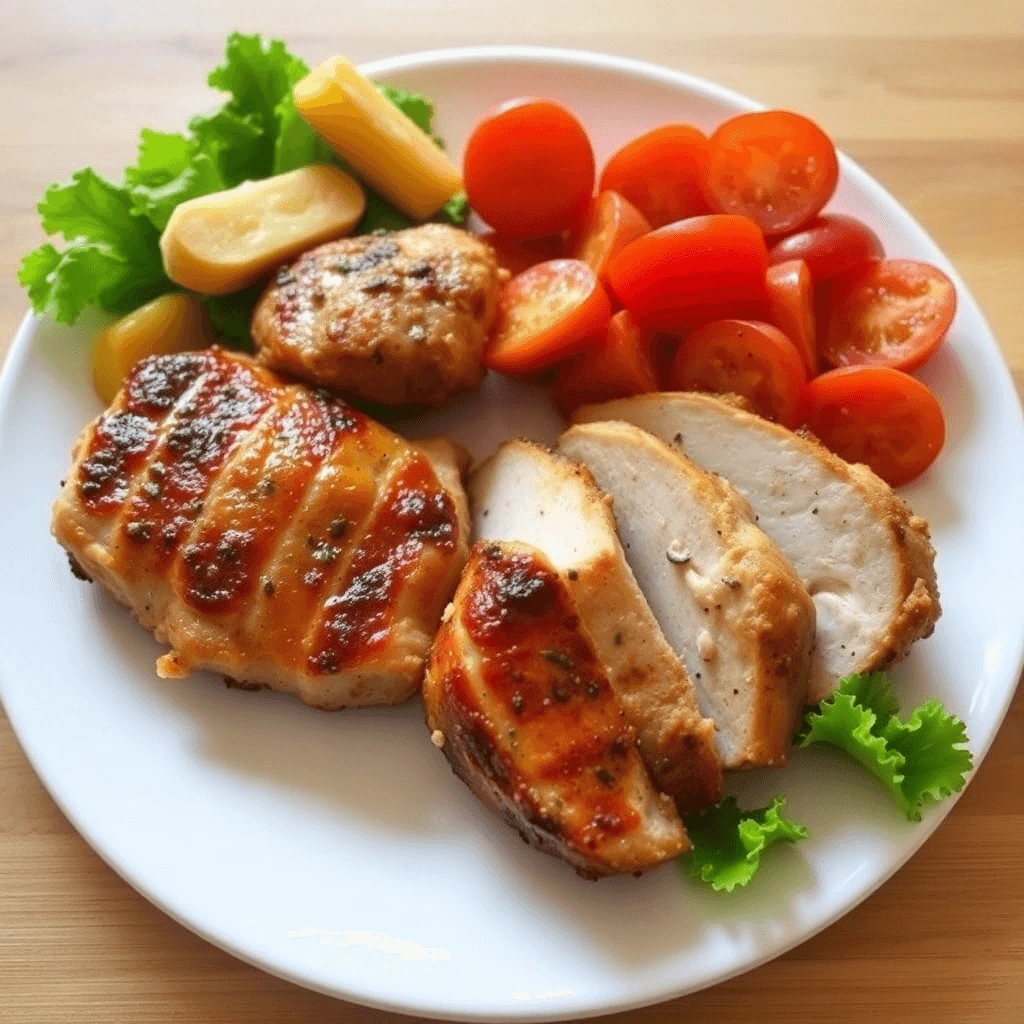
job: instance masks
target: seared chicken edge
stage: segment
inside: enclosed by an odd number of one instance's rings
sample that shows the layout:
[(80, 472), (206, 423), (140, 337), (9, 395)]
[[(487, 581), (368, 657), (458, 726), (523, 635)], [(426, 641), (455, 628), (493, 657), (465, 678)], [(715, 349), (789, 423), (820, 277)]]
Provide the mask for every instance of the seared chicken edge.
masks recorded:
[(584, 628), (567, 585), (539, 551), (525, 544), (478, 542), (433, 645), (423, 690), (427, 726), (457, 775), (531, 845), (570, 862), (583, 877), (644, 871), (687, 849), (684, 830), (670, 799), (654, 790), (636, 747), (636, 738)]

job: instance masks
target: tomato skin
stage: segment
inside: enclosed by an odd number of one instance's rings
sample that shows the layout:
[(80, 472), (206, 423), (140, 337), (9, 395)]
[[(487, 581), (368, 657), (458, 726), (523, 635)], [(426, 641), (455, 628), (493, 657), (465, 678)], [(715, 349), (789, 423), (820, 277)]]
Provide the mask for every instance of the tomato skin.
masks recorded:
[(824, 373), (809, 383), (806, 393), (807, 425), (826, 447), (850, 462), (866, 464), (880, 477), (892, 486), (899, 486), (913, 480), (928, 468), (942, 449), (945, 439), (945, 420), (937, 398), (924, 384), (904, 372), (888, 367), (849, 367)]
[(744, 216), (708, 215), (682, 220), (655, 230), (631, 242), (610, 261), (606, 278), (616, 297), (644, 328), (674, 332), (728, 316), (757, 316), (763, 314), (767, 304), (766, 285), (767, 255), (763, 237), (755, 224)]
[(831, 282), (827, 302), (827, 328), (822, 338), (821, 355), (826, 362), (836, 367), (861, 365), (886, 366), (910, 372), (928, 360), (942, 343), (952, 323), (956, 309), (956, 292), (952, 281), (939, 269), (923, 262), (911, 260), (883, 260)]
[(769, 250), (768, 257), (770, 266), (800, 258), (806, 263), (815, 284), (843, 275), (864, 265), (882, 260), (885, 254), (880, 240), (871, 228), (855, 218), (843, 215), (824, 215), (816, 218), (800, 230), (777, 241)]
[(767, 236), (791, 233), (812, 219), (832, 196), (838, 181), (839, 165), (834, 145), (820, 127), (805, 117), (788, 111), (772, 110), (738, 115), (721, 124), (709, 140), (709, 160), (705, 183), (705, 196), (712, 211), (748, 216), (756, 222)]
[(602, 281), (606, 280), (608, 265), (613, 257), (630, 242), (650, 231), (651, 227), (646, 218), (631, 203), (616, 192), (610, 190), (601, 192), (593, 202), (582, 230), (571, 246), (573, 256), (588, 263)]
[(600, 190), (615, 190), (636, 207), (655, 228), (686, 218), (710, 212), (702, 189), (709, 157), (708, 139), (700, 130), (688, 124), (666, 124), (635, 138), (615, 153), (606, 165), (600, 177)]
[(759, 414), (791, 428), (799, 425), (803, 418), (803, 394), (807, 379), (807, 371), (793, 343), (775, 326), (763, 322), (732, 319), (723, 319), (709, 324), (699, 329), (682, 343), (669, 369), (669, 385), (675, 390), (738, 394), (750, 400)]
[(769, 266), (766, 276), (769, 306), (769, 321), (779, 328), (794, 345), (799, 353), (809, 376), (814, 376), (818, 370), (818, 360), (816, 348), (816, 325), (814, 305), (815, 295), (810, 273), (806, 263), (800, 259)]
[(552, 394), (556, 406), (567, 421), (577, 406), (658, 391), (658, 383), (649, 348), (650, 336), (645, 336), (628, 311), (623, 310), (611, 317), (606, 336), (594, 346), (573, 357), (560, 367)]
[(463, 161), (464, 183), (471, 207), (496, 231), (519, 239), (540, 238), (577, 227), (584, 217), (594, 191), (595, 165), (590, 141), (582, 125), (569, 110), (551, 100), (523, 97), (500, 104), (485, 115), (474, 129), (466, 145)]
[(547, 368), (587, 346), (606, 331), (611, 314), (611, 305), (607, 294), (589, 265), (577, 260), (560, 259), (538, 264), (503, 285), (500, 298), (497, 327), (484, 356), (484, 362), (487, 367), (508, 374), (528, 374)]
[(513, 277), (539, 263), (566, 257), (566, 240), (562, 235), (556, 235), (530, 240), (515, 239), (490, 230), (478, 236), (482, 240), (494, 248), (500, 267), (507, 269)]

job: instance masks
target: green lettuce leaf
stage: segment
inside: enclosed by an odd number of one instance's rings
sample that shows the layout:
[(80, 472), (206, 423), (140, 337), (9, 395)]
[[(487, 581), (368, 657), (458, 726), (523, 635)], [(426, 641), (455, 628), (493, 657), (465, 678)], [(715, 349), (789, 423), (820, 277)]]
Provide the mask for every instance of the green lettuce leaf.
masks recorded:
[[(221, 107), (190, 119), (186, 134), (142, 130), (136, 162), (125, 170), (123, 183), (114, 185), (89, 168), (76, 172), (68, 182), (48, 188), (38, 208), (45, 233), (62, 235), (68, 244), (61, 250), (48, 241), (24, 258), (18, 276), (36, 313), (51, 312), (60, 322), (73, 323), (87, 305), (97, 305), (112, 313), (124, 313), (176, 287), (164, 274), (158, 240), (174, 210), (181, 202), (317, 162), (344, 166), (327, 144), (311, 129), (295, 108), (292, 88), (309, 70), (305, 62), (289, 52), (282, 42), (236, 32), (227, 38), (224, 61), (209, 74), (208, 83), (228, 95)], [(249, 343), (249, 319), (260, 289), (253, 288), (234, 295), (205, 300), (215, 328), (224, 339), (240, 345)], [(367, 189), (367, 210), (357, 232), (396, 230), (412, 223), (382, 197)], [(424, 95), (380, 84), (382, 93), (425, 131), (430, 132), (435, 108)], [(467, 211), (464, 195), (454, 197), (437, 216), (456, 224), (464, 223)]]
[(73, 323), (87, 305), (96, 304), (113, 313), (126, 312), (173, 287), (164, 272), (158, 246), (159, 232), (149, 221), (135, 214), (129, 189), (107, 181), (89, 167), (74, 173), (69, 181), (49, 187), (37, 207), (46, 233), (63, 235), (68, 244), (60, 251), (47, 242), (25, 257), (18, 274), (36, 312), (50, 312), (59, 322)]
[(367, 188), (366, 193), (366, 209), (354, 233), (358, 235), (367, 233), (399, 230), (411, 226), (412, 221), (377, 193)]
[(465, 192), (459, 192), (450, 199), (439, 211), (436, 219), (456, 225), (461, 226), (465, 224), (469, 212), (468, 197)]
[(317, 135), (297, 110), (291, 91), (279, 103), (276, 110), (277, 124), (277, 136), (275, 142), (273, 173), (279, 174), (312, 164), (328, 164), (341, 165), (341, 161), (325, 141)]
[[(422, 93), (408, 91), (401, 88), (382, 83), (377, 83), (377, 88), (385, 97), (408, 117), (423, 131), (428, 134), (432, 134), (432, 127), (435, 110), (433, 103)], [(436, 140), (440, 146), (440, 140)]]
[(268, 175), (259, 172), (265, 164), (267, 153), (272, 150), (272, 140), (267, 139), (268, 132), (273, 131), (273, 124), (268, 128), (253, 114), (243, 115), (233, 112), (225, 106), (211, 113), (196, 115), (189, 120), (189, 133), (194, 146), (194, 155), (207, 157), (214, 166), (223, 188), (231, 188), (246, 180), (254, 180)]
[(821, 741), (841, 748), (862, 765), (889, 790), (908, 820), (920, 821), (923, 807), (961, 791), (972, 766), (972, 755), (966, 747), (968, 740), (964, 723), (946, 711), (938, 701), (930, 700), (915, 709), (905, 723), (898, 716), (899, 709), (887, 672), (874, 672), (849, 676), (842, 680), (833, 695), (806, 713), (803, 727), (797, 738), (798, 747), (806, 747)]
[[(237, 32), (231, 34), (226, 42), (224, 62), (209, 73), (208, 85), (231, 95), (221, 112), (240, 122), (245, 122), (261, 131), (252, 141), (251, 149), (244, 163), (245, 178), (252, 179), (267, 177), (273, 172), (278, 120), (277, 111), (284, 98), (289, 95), (294, 84), (307, 74), (309, 69), (304, 61), (290, 53), (281, 40), (264, 41), (260, 35), (245, 35)], [(196, 134), (196, 128), (191, 124), (190, 129)]]
[(728, 797), (715, 807), (686, 815), (685, 824), (692, 846), (682, 859), (683, 867), (691, 878), (707, 883), (716, 891), (732, 892), (737, 886), (745, 887), (759, 870), (762, 855), (769, 847), (781, 842), (795, 843), (806, 838), (808, 833), (805, 827), (783, 816), (785, 798), (779, 795), (767, 807), (750, 811), (741, 811), (735, 797)]
[(263, 290), (263, 284), (257, 284), (238, 292), (220, 296), (200, 297), (206, 307), (213, 328), (219, 336), (236, 348), (252, 350), (250, 327), (254, 308)]

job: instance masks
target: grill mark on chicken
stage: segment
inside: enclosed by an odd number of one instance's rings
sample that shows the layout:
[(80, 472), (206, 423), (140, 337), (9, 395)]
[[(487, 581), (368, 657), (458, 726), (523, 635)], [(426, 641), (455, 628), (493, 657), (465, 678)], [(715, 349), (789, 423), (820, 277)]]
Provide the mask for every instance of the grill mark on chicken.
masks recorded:
[[(425, 441), (421, 450), (329, 394), (286, 383), (245, 356), (215, 349), (186, 357), (157, 357), (141, 365), (109, 411), (82, 432), (71, 471), (54, 508), (53, 533), (83, 573), (111, 590), (171, 651), (158, 660), (157, 674), (174, 678), (204, 667), (251, 687), (266, 686), (295, 693), (310, 704), (327, 708), (402, 700), (416, 690), (433, 631), (466, 557), (467, 511), (461, 485), (462, 457), (454, 444)], [(411, 546), (399, 527), (387, 536), (402, 552), (402, 577), (388, 593), (396, 607), (376, 610), (381, 630), (355, 666), (326, 677), (308, 670), (308, 641), (324, 614), (325, 596), (341, 591), (353, 559), (385, 520), (427, 518), (430, 506), (409, 496), (393, 510), (383, 504), (400, 472), (416, 462), (448, 504), (451, 523), (423, 525)], [(95, 514), (80, 495), (81, 470), (101, 422), (143, 400), (163, 415), (149, 450), (122, 471), (124, 497), (119, 515)], [(376, 539), (380, 561), (386, 561), (385, 538)]]
[(394, 617), (399, 593), (429, 545), (440, 551), (453, 551), (459, 530), (454, 506), (425, 457), (413, 451), (380, 501), (375, 518), (357, 549), (341, 589), (325, 601), (323, 617), (309, 653), (308, 669), (314, 673), (331, 674), (362, 660), (386, 640)]
[(116, 404), (101, 417), (89, 440), (86, 457), (81, 464), (78, 476), (78, 497), (93, 516), (111, 517), (121, 508), (130, 491), (133, 478), (157, 442), (160, 427), (177, 401), (211, 365), (203, 353), (186, 353), (160, 359), (145, 359), (134, 368)]
[(119, 524), (126, 544), (137, 547), (125, 568), (131, 576), (168, 567), (202, 511), (205, 497), (230, 456), (246, 434), (259, 422), (278, 395), (271, 378), (236, 360), (222, 359), (213, 361), (196, 389), (178, 403), (161, 439), (150, 453), (149, 466), (160, 465), (159, 479), (141, 483), (128, 498)]
[[(343, 579), (370, 523), (373, 510), (400, 464), (405, 447), (399, 439), (362, 418), (361, 427), (337, 432), (335, 449), (323, 460), (307, 490), (306, 497), (263, 568), (264, 598), (253, 607), (248, 628), (252, 633), (259, 631), (282, 659), (299, 671), (307, 671), (307, 652), (315, 638), (325, 598)], [(322, 558), (327, 545), (333, 554), (327, 561)]]
[[(455, 614), (447, 616), (435, 641), (424, 692), (429, 727), (441, 730), (441, 748), (455, 772), (534, 846), (567, 859), (586, 877), (646, 868), (685, 849), (683, 836), (666, 797), (653, 797), (636, 745), (636, 739), (587, 633), (581, 629), (573, 597), (563, 579), (540, 552), (522, 544), (482, 542), (474, 547), (455, 598)], [(668, 810), (661, 837), (643, 815), (645, 798)]]
[(342, 403), (320, 403), (304, 392), (284, 392), (274, 407), (236, 451), (222, 471), (218, 485), (205, 502), (204, 510), (178, 561), (178, 591), (181, 598), (200, 611), (222, 613), (236, 610), (254, 591), (282, 527), (291, 518), (324, 458), (329, 454), (342, 430), (355, 430), (362, 417), (335, 408)]

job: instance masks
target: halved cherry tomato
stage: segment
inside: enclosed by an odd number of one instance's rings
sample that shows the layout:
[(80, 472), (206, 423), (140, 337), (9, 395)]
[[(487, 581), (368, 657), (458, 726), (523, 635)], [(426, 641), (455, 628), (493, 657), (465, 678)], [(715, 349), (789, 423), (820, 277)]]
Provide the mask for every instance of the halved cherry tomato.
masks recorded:
[(508, 101), (489, 111), (474, 129), (468, 141), (463, 158), (463, 178), (470, 205), (494, 229), (515, 238), (539, 238), (580, 226), (594, 192), (595, 166), (591, 145), (583, 126), (568, 109), (548, 99), (520, 98)]
[(825, 215), (816, 218), (800, 230), (776, 242), (769, 250), (769, 263), (774, 265), (796, 259), (805, 260), (815, 285), (884, 258), (884, 250), (878, 237), (868, 226), (855, 218), (843, 215)]
[(759, 414), (789, 427), (796, 427), (802, 420), (803, 391), (807, 381), (807, 371), (794, 345), (777, 327), (763, 322), (728, 319), (713, 322), (698, 330), (683, 342), (670, 368), (669, 381), (672, 389), (736, 394), (748, 398)]
[(537, 264), (554, 259), (563, 258), (567, 255), (565, 238), (560, 234), (532, 240), (524, 240), (516, 239), (491, 231), (479, 236), (481, 240), (491, 245), (494, 249), (500, 266), (509, 271), (513, 277)]
[(815, 332), (814, 289), (806, 263), (802, 260), (792, 260), (768, 268), (766, 278), (769, 306), (769, 318), (793, 343), (802, 358), (809, 376), (815, 376), (818, 367)]
[(648, 344), (650, 336), (646, 337), (628, 311), (622, 310), (611, 318), (606, 336), (594, 347), (580, 353), (565, 363), (559, 370), (552, 394), (556, 406), (565, 419), (581, 404), (601, 402), (659, 390)]
[(589, 265), (578, 260), (562, 259), (538, 264), (506, 283), (502, 288), (496, 331), (486, 351), (484, 361), (489, 368), (508, 374), (524, 374), (539, 371), (580, 350), (606, 330), (611, 314), (609, 298)]
[(801, 420), (804, 387), (807, 383), (807, 371), (796, 347), (777, 327), (759, 322), (723, 319), (692, 333), (680, 347), (669, 371), (669, 384), (678, 391), (710, 391), (716, 394), (737, 394), (750, 399), (758, 413), (787, 427), (799, 426)]
[(710, 154), (705, 186), (706, 198), (712, 209), (722, 213), (742, 214), (754, 220), (767, 235), (784, 234), (795, 230), (813, 218), (833, 194), (838, 180), (838, 160), (833, 143), (815, 123), (800, 115), (786, 111), (772, 110), (739, 115), (723, 123), (710, 137)]
[(667, 124), (642, 135), (628, 143), (611, 158), (601, 174), (600, 190), (615, 190), (632, 203), (647, 219), (653, 228), (710, 211), (703, 193), (703, 182), (708, 161), (708, 138), (695, 127), (685, 124)]
[(945, 422), (938, 400), (926, 386), (906, 373), (887, 367), (852, 367), (824, 373), (809, 383), (806, 394), (807, 426), (830, 449), (848, 461), (864, 463), (891, 486), (903, 485), (921, 474), (934, 460), (943, 446), (945, 438)]
[(915, 260), (884, 260), (832, 282), (828, 304), (828, 325), (821, 344), (822, 357), (833, 366), (869, 365), (893, 367), (910, 372), (923, 364), (935, 351), (946, 336), (956, 311), (956, 291), (950, 279), (936, 267)]
[(767, 304), (765, 279), (767, 258), (763, 237), (754, 222), (742, 216), (708, 215), (675, 222), (638, 238), (613, 257), (608, 267), (607, 280), (615, 295), (643, 327), (672, 331), (728, 316), (763, 316)]
[(574, 256), (588, 263), (603, 281), (610, 259), (630, 242), (652, 230), (646, 219), (630, 202), (614, 191), (602, 191), (594, 200), (583, 228), (573, 247)]

